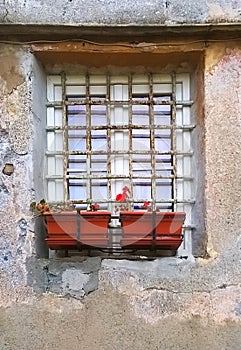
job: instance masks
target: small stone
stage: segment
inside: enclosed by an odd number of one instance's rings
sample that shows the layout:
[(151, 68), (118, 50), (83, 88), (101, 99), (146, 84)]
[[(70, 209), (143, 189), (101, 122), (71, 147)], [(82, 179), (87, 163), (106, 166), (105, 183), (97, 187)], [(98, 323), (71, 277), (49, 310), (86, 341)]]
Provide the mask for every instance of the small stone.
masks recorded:
[(4, 172), (2, 173), (8, 176), (11, 176), (12, 175), (14, 171), (14, 167), (13, 164), (9, 163), (6, 163), (4, 167), (2, 172)]

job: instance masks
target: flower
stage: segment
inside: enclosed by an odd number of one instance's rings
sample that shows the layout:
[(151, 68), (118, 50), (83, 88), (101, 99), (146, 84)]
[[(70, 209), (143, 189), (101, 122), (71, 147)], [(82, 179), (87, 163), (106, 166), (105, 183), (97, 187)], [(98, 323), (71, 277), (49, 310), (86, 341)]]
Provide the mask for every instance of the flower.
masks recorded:
[[(122, 193), (117, 194), (116, 197), (116, 201), (122, 204), (118, 205), (116, 205), (115, 208), (115, 212), (117, 212), (121, 210), (126, 211), (131, 210), (130, 195), (130, 190), (128, 186), (124, 186), (122, 189)], [(152, 207), (151, 202), (147, 201), (146, 201), (142, 204), (144, 205), (134, 205), (134, 209), (146, 209), (147, 211), (151, 211), (152, 209)]]
[(123, 192), (123, 194), (125, 194), (129, 193), (130, 195), (130, 190), (128, 186), (124, 186), (122, 190)]
[(130, 190), (128, 186), (124, 186), (122, 189), (122, 193), (117, 194), (116, 197), (116, 201), (122, 203), (122, 204), (118, 206), (118, 205), (115, 206), (115, 210), (116, 212), (120, 210), (130, 210), (130, 202), (129, 204), (128, 200), (130, 196)]
[(90, 210), (93, 211), (97, 211), (100, 207), (101, 206), (97, 203), (93, 203), (92, 205), (91, 203)]
[(46, 199), (41, 199), (38, 203), (36, 202), (32, 202), (30, 205), (30, 210), (33, 212), (35, 212), (39, 214), (43, 213), (47, 211), (49, 211), (49, 206), (45, 200)]
[(145, 201), (142, 207), (144, 209), (148, 209), (146, 210), (151, 211), (152, 207), (151, 208), (151, 203), (149, 201)]
[(127, 197), (126, 193), (119, 193), (121, 194), (117, 194), (116, 199), (116, 201), (123, 202), (125, 202), (127, 198)]

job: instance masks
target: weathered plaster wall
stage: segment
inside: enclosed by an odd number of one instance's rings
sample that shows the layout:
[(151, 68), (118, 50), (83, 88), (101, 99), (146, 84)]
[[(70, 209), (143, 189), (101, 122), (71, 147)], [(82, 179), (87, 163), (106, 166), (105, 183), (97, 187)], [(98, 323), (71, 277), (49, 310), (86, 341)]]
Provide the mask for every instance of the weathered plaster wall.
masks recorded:
[[(32, 159), (30, 151), (29, 153), (32, 126), (31, 119), (31, 98), (29, 81), (30, 77), (29, 58), (28, 53), (24, 50), (2, 45), (0, 51), (1, 68), (0, 83), (0, 156), (0, 166), (1, 170), (0, 181), (0, 210), (1, 214), (0, 221), (1, 222), (0, 249), (1, 273), (0, 277), (1, 291), (0, 289), (1, 299), (7, 301), (5, 297), (10, 301), (16, 300), (18, 294), (22, 293), (26, 294), (25, 286), (26, 282), (26, 272), (25, 261), (26, 257), (32, 254), (31, 238), (31, 234), (28, 230), (28, 222), (29, 218), (28, 203), (32, 196)], [(7, 163), (13, 165), (13, 173), (4, 174), (4, 170)]]
[[(210, 232), (209, 239), (210, 245), (218, 252), (222, 251), (229, 247), (235, 246), (236, 242), (240, 241), (241, 215), (240, 217), (241, 209), (240, 192), (241, 188), (240, 165), (241, 165), (240, 158), (241, 146), (240, 142), (241, 126), (240, 110), (241, 82), (240, 78), (241, 56), (240, 48), (234, 48), (235, 46), (231, 43), (229, 48), (226, 48), (222, 57), (219, 56), (223, 49), (220, 45), (211, 45), (207, 51), (207, 59), (205, 87), (206, 91), (205, 98), (206, 152), (206, 173), (207, 185), (206, 189), (207, 211), (207, 231)], [(218, 59), (214, 59), (215, 55)], [(215, 133), (211, 132), (215, 129)]]
[[(134, 261), (76, 257), (66, 258), (36, 259), (40, 252), (34, 248), (38, 235), (33, 232), (33, 221), (28, 209), (31, 201), (42, 194), (44, 135), (45, 74), (40, 63), (36, 61), (29, 47), (1, 44), (0, 51), (0, 349), (7, 350), (80, 349), (127, 350), (131, 349), (166, 350), (192, 349), (240, 350), (241, 338), (241, 263), (240, 254), (241, 246), (240, 215), (241, 203), (240, 188), (241, 88), (241, 45), (237, 39), (233, 42), (208, 43), (205, 47), (204, 73), (200, 67), (196, 79), (203, 88), (194, 97), (199, 109), (205, 112), (200, 113), (197, 128), (204, 128), (205, 133), (200, 142), (202, 146), (202, 171), (198, 175), (205, 187), (204, 211), (207, 239), (207, 257), (194, 259), (163, 258), (152, 261)], [(189, 0), (149, 1), (121, 1), (103, 0), (95, 1), (59, 0), (54, 3), (44, 0), (6, 0), (0, 2), (0, 24), (52, 24), (85, 26), (104, 25), (154, 25), (240, 23), (241, 1), (193, 1)]]
[(185, 0), (181, 2), (178, 0), (151, 0), (145, 3), (141, 0), (130, 1), (126, 0), (119, 1), (113, 0), (90, 0), (87, 2), (84, 0), (56, 0), (53, 5), (50, 1), (46, 0), (6, 0), (0, 3), (0, 23), (40, 23), (62, 24), (94, 25), (97, 24), (103, 25), (134, 24), (142, 25), (159, 24), (175, 24), (231, 22), (240, 22), (241, 18), (241, 5), (240, 1), (234, 0), (216, 0), (211, 1), (201, 0)]
[[(240, 147), (241, 125), (240, 120), (241, 98), (241, 82), (240, 77), (241, 51), (232, 44), (223, 43), (208, 46), (205, 53), (204, 89), (205, 161), (205, 188), (206, 204), (205, 217), (208, 241), (208, 258), (190, 259), (165, 258), (149, 261), (112, 260), (96, 258), (83, 259), (79, 257), (71, 258), (36, 259), (34, 244), (36, 237), (32, 231), (33, 225), (32, 218), (28, 210), (29, 204), (34, 196), (33, 169), (33, 154), (36, 158), (39, 153), (33, 152), (40, 141), (33, 130), (42, 126), (40, 104), (45, 100), (41, 92), (44, 87), (44, 75), (41, 67), (35, 60), (31, 52), (20, 47), (2, 46), (0, 52), (1, 66), (5, 67), (1, 74), (0, 165), (1, 214), (0, 257), (0, 348), (5, 350), (80, 349), (126, 350), (135, 348), (155, 350), (178, 349), (226, 349), (239, 350), (241, 341), (241, 266), (240, 251), (241, 247), (240, 216)], [(14, 164), (13, 174), (1, 173), (6, 163)], [(41, 84), (36, 87), (36, 80)]]

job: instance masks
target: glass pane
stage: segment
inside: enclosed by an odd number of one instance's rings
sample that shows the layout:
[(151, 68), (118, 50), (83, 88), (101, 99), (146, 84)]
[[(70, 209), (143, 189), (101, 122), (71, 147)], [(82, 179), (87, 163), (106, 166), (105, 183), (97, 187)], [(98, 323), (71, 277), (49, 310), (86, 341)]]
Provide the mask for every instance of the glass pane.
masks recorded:
[(95, 180), (92, 180), (91, 183), (92, 201), (93, 200), (98, 202), (98, 200), (107, 200), (107, 180), (105, 179), (99, 179)]
[(66, 88), (66, 95), (73, 95), (84, 96), (86, 93), (86, 86), (84, 85), (67, 85)]
[(47, 160), (47, 173), (49, 176), (57, 174), (56, 173), (56, 165), (55, 158), (54, 156), (52, 157), (48, 157)]
[(92, 130), (91, 133), (91, 141), (92, 151), (107, 151), (107, 134), (106, 130)]
[(154, 121), (155, 125), (171, 125), (171, 106), (169, 105), (155, 105), (154, 108)]
[(159, 129), (155, 130), (155, 149), (158, 151), (170, 151), (171, 149), (171, 131), (168, 129)]
[(62, 99), (62, 86), (56, 85), (54, 85), (54, 101), (61, 101)]
[(96, 175), (103, 175), (107, 174), (107, 156), (105, 155), (92, 155), (91, 158), (91, 174)]
[(91, 125), (96, 126), (102, 126), (107, 124), (107, 119), (106, 106), (102, 105), (94, 105), (92, 106), (91, 107)]
[(153, 83), (153, 92), (154, 94), (159, 93), (165, 94), (173, 92), (172, 91), (172, 84), (164, 83), (159, 84), (155, 83), (154, 85)]
[(111, 120), (111, 125), (128, 125), (129, 117), (129, 106), (127, 105), (124, 105), (120, 106), (111, 106), (111, 116), (110, 114)]
[(157, 200), (168, 200), (172, 199), (172, 180), (168, 179), (161, 179), (160, 181), (156, 181), (156, 196)]
[(70, 105), (68, 106), (67, 107), (67, 115), (68, 125), (71, 126), (85, 126), (86, 124), (86, 106), (84, 105)]
[(69, 130), (68, 133), (68, 145), (69, 151), (85, 151), (86, 149), (86, 131), (84, 130)]
[(151, 197), (151, 182), (150, 180), (136, 179), (134, 180), (133, 181), (133, 198), (136, 200), (141, 200), (145, 201), (150, 199)]
[(133, 130), (132, 137), (132, 147), (134, 151), (145, 151), (150, 150), (150, 130)]
[(61, 180), (56, 180), (56, 201), (62, 201), (64, 200), (64, 196), (63, 181)]
[(129, 149), (129, 131), (127, 130), (118, 130), (116, 131), (112, 131), (111, 134), (111, 150), (114, 151), (128, 151)]
[(173, 169), (171, 156), (165, 155), (160, 155), (155, 157), (155, 162), (156, 160), (155, 167), (155, 171), (157, 176), (162, 176), (166, 177), (167, 176), (171, 176), (173, 173)]
[(132, 108), (132, 123), (135, 125), (149, 125), (150, 122), (149, 117), (149, 106), (143, 105), (133, 105)]
[(112, 102), (115, 101), (124, 101), (128, 100), (128, 85), (126, 84), (116, 84), (114, 85), (110, 85), (110, 98)]
[(84, 155), (70, 155), (68, 159), (68, 168), (67, 170), (70, 175), (82, 175), (85, 171), (86, 173), (86, 156)]
[(56, 175), (63, 175), (63, 157), (61, 156), (57, 156), (55, 157), (56, 169)]
[(62, 151), (63, 149), (63, 138), (62, 131), (52, 131), (54, 132), (50, 131), (52, 132), (47, 132), (47, 147), (48, 151)]
[(130, 156), (121, 154), (119, 155), (112, 155), (111, 158), (111, 174), (114, 175), (120, 176), (123, 175), (128, 176), (129, 172), (129, 157)]
[(151, 161), (150, 160), (148, 156), (148, 159), (145, 159), (140, 155), (141, 158), (137, 159), (139, 158), (133, 157), (132, 167), (133, 175), (134, 176), (150, 176), (152, 171)]
[(62, 125), (62, 109), (60, 108), (55, 108), (54, 111), (54, 117), (55, 121), (54, 125), (57, 127), (59, 126), (60, 128)]
[(70, 179), (69, 182), (69, 199), (72, 200), (86, 200), (87, 196), (87, 187), (86, 180), (72, 179)]
[(63, 138), (62, 131), (56, 131), (55, 134), (55, 150), (58, 151), (62, 151), (63, 149)]

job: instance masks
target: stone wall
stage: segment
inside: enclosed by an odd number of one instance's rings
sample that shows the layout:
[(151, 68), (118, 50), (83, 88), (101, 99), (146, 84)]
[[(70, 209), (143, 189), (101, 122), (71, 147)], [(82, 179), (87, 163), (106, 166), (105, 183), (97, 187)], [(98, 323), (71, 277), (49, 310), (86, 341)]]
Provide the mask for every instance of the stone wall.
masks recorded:
[[(201, 156), (204, 193), (203, 212), (207, 239), (205, 257), (182, 259), (175, 257), (162, 258), (151, 261), (142, 260), (138, 261), (112, 259), (73, 257), (66, 258), (54, 256), (49, 259), (39, 258), (35, 246), (38, 236), (34, 229), (34, 221), (29, 209), (29, 203), (41, 195), (42, 172), (43, 164), (39, 160), (43, 151), (43, 119), (41, 107), (45, 101), (43, 68), (34, 55), (29, 44), (1, 43), (0, 50), (0, 213), (0, 348), (5, 350), (80, 349), (126, 350), (133, 349), (147, 350), (186, 349), (239, 350), (241, 341), (241, 278), (240, 274), (241, 226), (240, 218), (241, 200), (240, 153), (241, 123), (240, 119), (241, 101), (241, 41), (236, 34), (234, 41), (222, 39), (218, 42), (206, 42), (202, 49), (204, 61), (197, 78), (203, 87), (195, 98), (202, 112), (196, 126), (205, 130), (200, 143), (202, 147)], [(178, 1), (149, 1), (147, 7), (125, 1), (117, 8), (117, 1), (97, 1), (88, 13), (85, 2), (83, 2), (82, 20), (78, 22), (77, 1), (57, 1), (53, 8), (48, 1), (15, 1), (0, 2), (3, 23), (50, 23), (97, 24), (134, 23), (142, 25), (147, 21), (153, 24), (162, 22), (169, 23), (212, 23), (219, 15), (219, 21), (240, 22), (239, 2), (235, 1), (195, 2), (184, 1), (181, 9), (177, 8)]]
[(122, 0), (120, 4), (117, 0), (89, 0), (88, 3), (84, 0), (56, 0), (53, 4), (46, 0), (6, 0), (0, 2), (0, 22), (5, 23), (21, 23), (26, 24), (30, 23), (49, 24), (69, 24), (88, 25), (92, 26), (97, 24), (104, 25), (125, 25), (130, 24), (145, 25), (176, 24), (221, 23), (230, 22), (235, 23), (241, 21), (241, 5), (239, 1), (235, 0), (229, 0), (228, 2), (224, 0), (209, 1), (203, 0), (185, 0), (180, 4), (180, 0), (151, 0), (146, 3), (140, 0), (131, 1), (127, 0)]

